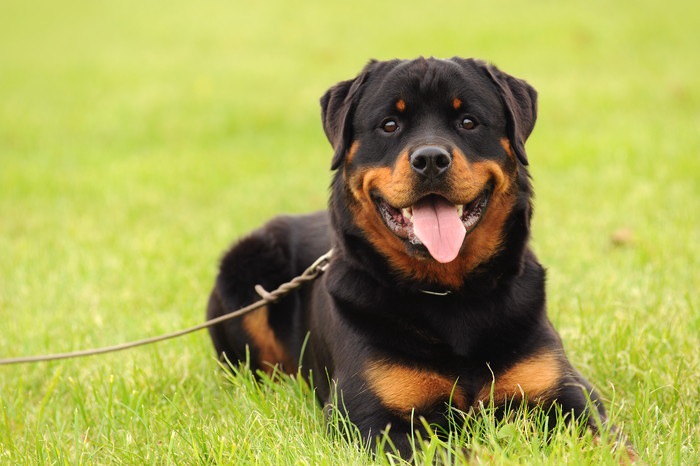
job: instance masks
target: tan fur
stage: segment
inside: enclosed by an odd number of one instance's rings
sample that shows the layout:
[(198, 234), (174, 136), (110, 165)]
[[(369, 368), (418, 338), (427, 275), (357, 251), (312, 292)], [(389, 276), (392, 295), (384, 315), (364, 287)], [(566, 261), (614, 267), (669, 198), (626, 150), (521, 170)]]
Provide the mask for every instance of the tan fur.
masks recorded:
[(267, 305), (244, 316), (242, 322), (243, 328), (250, 337), (254, 346), (257, 350), (259, 356), (257, 361), (263, 370), (269, 374), (273, 372), (275, 365), (279, 365), (286, 372), (292, 374), (297, 372), (297, 366), (294, 360), (289, 357), (283, 344), (279, 341), (269, 323), (268, 319), (269, 311)]
[(346, 166), (351, 164), (354, 158), (354, 157), (358, 150), (360, 145), (360, 142), (356, 140), (352, 144), (350, 148), (347, 152), (345, 158), (345, 162)]
[(465, 393), (455, 383), (457, 379), (428, 370), (408, 367), (385, 361), (374, 361), (367, 366), (364, 374), (367, 380), (369, 387), (379, 398), (384, 406), (405, 416), (409, 416), (414, 408), (419, 415), (422, 410), (427, 410), (437, 402), (452, 400), (452, 405), (462, 410), (467, 406)]
[(515, 163), (516, 161), (516, 157), (512, 148), (509, 139), (504, 137), (500, 139), (501, 146), (503, 147), (507, 154), (510, 159)]
[(479, 224), (467, 237), (459, 256), (453, 262), (442, 264), (428, 258), (419, 258), (407, 254), (403, 241), (395, 236), (385, 225), (371, 196), (375, 191), (392, 206), (397, 208), (408, 207), (417, 201), (414, 188), (418, 176), (410, 167), (408, 151), (402, 151), (393, 167), (373, 167), (360, 169), (350, 175), (349, 184), (355, 202), (353, 209), (358, 226), (364, 230), (368, 239), (391, 263), (395, 269), (408, 278), (430, 282), (449, 288), (459, 288), (465, 275), (495, 254), (501, 247), (503, 227), (516, 196), (512, 188), (512, 173), (506, 173), (500, 165), (493, 161), (468, 162), (464, 154), (455, 149), (453, 153), (453, 163), (445, 184), (444, 192), (439, 193), (455, 204), (466, 204), (476, 198), (491, 180), (495, 184), (486, 213)]
[(563, 373), (560, 354), (545, 352), (530, 357), (517, 363), (502, 374), (495, 374), (493, 382), (485, 385), (477, 395), (477, 401), (488, 402), (492, 394), (495, 403), (501, 403), (510, 399), (521, 399), (525, 398), (529, 401), (536, 403), (544, 400), (558, 385)]

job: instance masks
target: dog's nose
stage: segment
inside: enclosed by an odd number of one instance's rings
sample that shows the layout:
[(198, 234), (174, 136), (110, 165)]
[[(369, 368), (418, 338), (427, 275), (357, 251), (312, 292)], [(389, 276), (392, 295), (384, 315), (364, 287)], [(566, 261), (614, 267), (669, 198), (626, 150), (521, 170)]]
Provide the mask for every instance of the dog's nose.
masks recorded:
[(412, 169), (420, 175), (427, 178), (434, 178), (439, 176), (446, 172), (450, 167), (452, 162), (452, 157), (449, 152), (443, 148), (438, 146), (422, 146), (413, 152), (410, 156), (409, 160)]

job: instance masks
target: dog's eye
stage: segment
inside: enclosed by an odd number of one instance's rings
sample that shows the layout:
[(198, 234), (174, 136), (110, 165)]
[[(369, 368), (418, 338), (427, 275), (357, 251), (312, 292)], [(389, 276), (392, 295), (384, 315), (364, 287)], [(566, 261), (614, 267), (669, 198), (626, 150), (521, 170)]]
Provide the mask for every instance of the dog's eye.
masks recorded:
[(382, 130), (387, 133), (391, 133), (395, 132), (398, 128), (398, 123), (394, 120), (389, 119), (389, 120), (384, 121), (381, 126)]
[(477, 125), (477, 124), (476, 120), (470, 117), (464, 117), (460, 123), (460, 127), (463, 129), (469, 130), (474, 129)]

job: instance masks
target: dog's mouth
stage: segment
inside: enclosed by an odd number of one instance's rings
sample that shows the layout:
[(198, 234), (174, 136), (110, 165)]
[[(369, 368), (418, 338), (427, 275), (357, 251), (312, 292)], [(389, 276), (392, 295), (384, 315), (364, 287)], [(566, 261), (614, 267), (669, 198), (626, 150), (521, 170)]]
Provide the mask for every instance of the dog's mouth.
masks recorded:
[(459, 253), (465, 238), (478, 224), (485, 212), (491, 195), (491, 188), (490, 183), (478, 196), (466, 204), (455, 204), (439, 194), (430, 194), (420, 199), (411, 206), (400, 208), (393, 207), (381, 197), (375, 196), (375, 201), (380, 214), (389, 230), (397, 236), (415, 246), (423, 246), (436, 261), (446, 263), (453, 261)]

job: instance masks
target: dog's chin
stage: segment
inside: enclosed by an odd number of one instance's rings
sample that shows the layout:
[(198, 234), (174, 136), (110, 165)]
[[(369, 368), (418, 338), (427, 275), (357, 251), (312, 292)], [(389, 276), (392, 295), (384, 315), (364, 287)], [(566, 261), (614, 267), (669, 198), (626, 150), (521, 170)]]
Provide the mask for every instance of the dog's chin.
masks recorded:
[(419, 258), (431, 258), (431, 253), (416, 232), (416, 226), (414, 222), (414, 207), (420, 204), (430, 203), (451, 204), (454, 209), (454, 215), (459, 219), (465, 230), (465, 239), (479, 224), (486, 212), (491, 198), (492, 188), (490, 183), (474, 198), (465, 204), (457, 204), (438, 194), (430, 194), (419, 199), (412, 205), (405, 207), (395, 207), (378, 195), (374, 196), (375, 205), (385, 226), (391, 233), (404, 242), (408, 253)]

